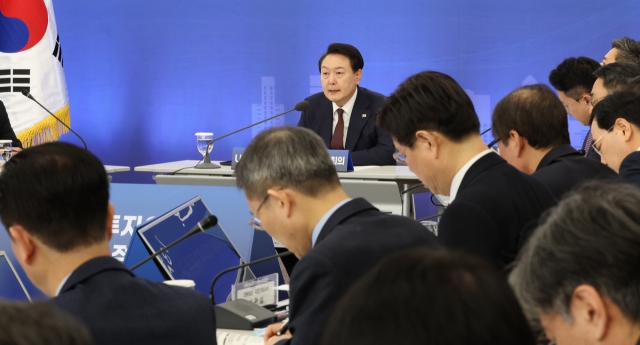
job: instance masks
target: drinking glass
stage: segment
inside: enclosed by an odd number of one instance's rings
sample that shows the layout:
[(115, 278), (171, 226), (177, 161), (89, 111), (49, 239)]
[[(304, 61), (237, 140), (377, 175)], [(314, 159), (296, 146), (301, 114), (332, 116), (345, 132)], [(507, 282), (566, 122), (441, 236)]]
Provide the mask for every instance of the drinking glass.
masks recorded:
[(12, 155), (12, 140), (0, 140), (0, 152), (2, 153), (1, 158), (2, 156), (2, 164), (6, 163), (11, 157)]
[[(199, 133), (195, 133), (196, 137), (197, 146), (198, 150), (203, 156), (204, 157), (208, 146), (213, 138), (213, 133), (209, 132), (197, 132)], [(210, 153), (213, 147), (213, 143), (209, 148), (209, 153)]]

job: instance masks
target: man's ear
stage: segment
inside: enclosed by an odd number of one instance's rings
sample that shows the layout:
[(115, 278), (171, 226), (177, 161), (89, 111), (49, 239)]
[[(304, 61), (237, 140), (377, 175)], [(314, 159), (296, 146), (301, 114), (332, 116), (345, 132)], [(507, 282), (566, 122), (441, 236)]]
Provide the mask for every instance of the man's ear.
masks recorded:
[(362, 77), (362, 69), (359, 70), (355, 72), (355, 76), (356, 84), (360, 84), (359, 83)]
[(625, 119), (621, 118), (617, 118), (615, 122), (614, 127), (614, 131), (618, 131), (622, 136), (622, 138), (624, 142), (628, 142), (632, 139), (634, 134), (638, 134), (639, 133), (634, 133), (635, 128)]
[(442, 148), (442, 144), (443, 142), (441, 137), (438, 133), (426, 130), (420, 130), (415, 133), (416, 143), (414, 143), (414, 147), (417, 144), (424, 148), (426, 147), (432, 156), (437, 159), (439, 155), (439, 153)]
[(20, 262), (28, 265), (32, 263), (34, 259), (36, 251), (38, 247), (37, 243), (31, 234), (28, 233), (22, 226), (18, 225), (14, 225), (9, 228), (9, 232), (11, 239), (13, 249), (14, 253), (19, 261)]
[(570, 308), (571, 315), (577, 326), (584, 331), (590, 333), (590, 338), (601, 340), (606, 336), (609, 328), (610, 318), (602, 296), (593, 286), (583, 284), (575, 288), (572, 294)]
[(579, 103), (585, 103), (587, 106), (589, 103), (590, 98), (591, 100), (591, 94), (586, 92), (582, 94), (578, 100)]
[(107, 237), (107, 241), (110, 241), (113, 235), (112, 226), (113, 228), (113, 219), (115, 212), (115, 208), (111, 202), (108, 203), (107, 217), (106, 221), (107, 221), (106, 227)]
[(513, 148), (517, 158), (521, 157), (524, 152), (524, 148), (526, 140), (525, 138), (519, 135), (519, 133), (514, 130), (510, 130), (509, 133), (509, 146), (513, 145)]
[[(271, 199), (272, 199), (270, 207), (275, 210), (283, 212), (285, 217), (290, 217), (295, 203), (295, 196), (290, 189), (286, 188), (281, 189), (269, 189), (267, 193), (269, 194)], [(269, 202), (269, 200), (266, 201)]]

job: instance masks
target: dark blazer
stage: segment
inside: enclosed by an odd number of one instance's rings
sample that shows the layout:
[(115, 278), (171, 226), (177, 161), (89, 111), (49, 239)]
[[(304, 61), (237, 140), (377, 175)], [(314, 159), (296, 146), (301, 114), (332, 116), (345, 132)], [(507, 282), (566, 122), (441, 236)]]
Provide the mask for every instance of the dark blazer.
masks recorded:
[(593, 142), (589, 145), (585, 145), (587, 144), (587, 139), (591, 133), (591, 130), (589, 130), (583, 141), (582, 148), (579, 152), (580, 152), (580, 154), (588, 158), (601, 162), (601, 157), (591, 146), (596, 139), (597, 138), (593, 138)]
[(640, 187), (640, 151), (636, 151), (626, 156), (621, 163), (619, 170), (619, 174), (623, 181), (634, 185)]
[(127, 268), (114, 258), (108, 257), (98, 257), (84, 263), (73, 272), (63, 286), (59, 295), (50, 301), (53, 305), (75, 317), (88, 328), (94, 339), (96, 345), (161, 344), (216, 344), (216, 329), (214, 308), (208, 298), (197, 292), (186, 288), (170, 286), (160, 283), (148, 281), (134, 276)]
[(489, 153), (473, 164), (464, 176), (456, 197), (442, 214), (438, 227), (438, 241), (446, 247), (464, 250), (481, 256), (496, 264), (500, 268), (504, 268), (514, 260), (525, 239), (527, 231), (537, 224), (537, 220), (542, 212), (556, 203), (556, 199), (540, 181), (519, 171), (495, 153)]
[(532, 175), (544, 183), (555, 196), (558, 200), (567, 192), (580, 182), (588, 180), (619, 180), (620, 178), (612, 169), (598, 161), (584, 157), (570, 145), (566, 144), (554, 148), (547, 153), (540, 162), (536, 170)]
[(290, 343), (309, 345), (319, 344), (326, 324), (335, 305), (352, 284), (384, 257), (392, 253), (406, 248), (420, 246), (437, 247), (437, 241), (434, 235), (418, 222), (405, 217), (390, 215), (380, 212), (366, 200), (359, 198), (347, 202), (331, 215), (321, 231), (314, 248), (298, 262), (293, 271), (290, 281), (290, 319), (289, 328), (293, 335), (292, 341), (288, 340), (279, 341), (278, 345)]
[(12, 127), (4, 104), (0, 100), (0, 139), (7, 140), (13, 140), (12, 146), (22, 148), (22, 142), (17, 138), (15, 133)]
[[(357, 95), (349, 122), (345, 149), (350, 150), (354, 165), (396, 165), (393, 155), (395, 149), (392, 139), (388, 133), (375, 125), (375, 120), (378, 110), (384, 102), (384, 96), (380, 94), (358, 86)], [(333, 103), (321, 92), (305, 98), (310, 104), (309, 108), (302, 112), (298, 125), (312, 130), (322, 138), (329, 149), (333, 132)]]

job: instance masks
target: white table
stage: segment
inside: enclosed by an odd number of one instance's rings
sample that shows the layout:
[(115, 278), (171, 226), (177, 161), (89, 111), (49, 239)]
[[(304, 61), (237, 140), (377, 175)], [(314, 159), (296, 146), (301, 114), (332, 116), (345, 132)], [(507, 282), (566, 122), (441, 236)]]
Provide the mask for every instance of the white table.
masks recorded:
[(105, 169), (108, 174), (120, 172), (127, 172), (131, 170), (130, 167), (126, 166), (118, 166), (108, 165), (104, 165)]
[[(338, 175), (346, 189), (361, 191), (373, 185), (379, 186), (379, 195), (385, 195), (388, 199), (392, 182), (397, 184), (396, 191), (401, 198), (401, 214), (407, 216), (411, 215), (411, 194), (407, 193), (400, 196), (398, 189), (403, 191), (415, 184), (420, 183), (416, 175), (411, 172), (406, 166), (359, 166), (352, 172), (339, 172)], [(170, 184), (205, 185), (228, 186), (235, 186), (235, 178), (230, 166), (222, 166), (218, 169), (196, 169), (192, 167), (199, 162), (196, 160), (185, 160), (158, 164), (134, 167), (135, 172), (149, 172), (168, 175), (158, 175), (154, 177), (157, 183)], [(364, 181), (358, 184), (357, 180)], [(213, 163), (220, 164), (217, 160)]]

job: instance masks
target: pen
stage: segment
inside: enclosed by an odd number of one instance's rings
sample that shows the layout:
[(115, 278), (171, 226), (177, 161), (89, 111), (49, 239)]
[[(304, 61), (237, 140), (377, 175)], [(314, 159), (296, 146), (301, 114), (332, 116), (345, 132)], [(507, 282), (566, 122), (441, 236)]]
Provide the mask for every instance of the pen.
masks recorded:
[(288, 320), (290, 319), (288, 319), (283, 322), (283, 326), (280, 329), (276, 334), (276, 336), (280, 336), (287, 332), (288, 328)]

